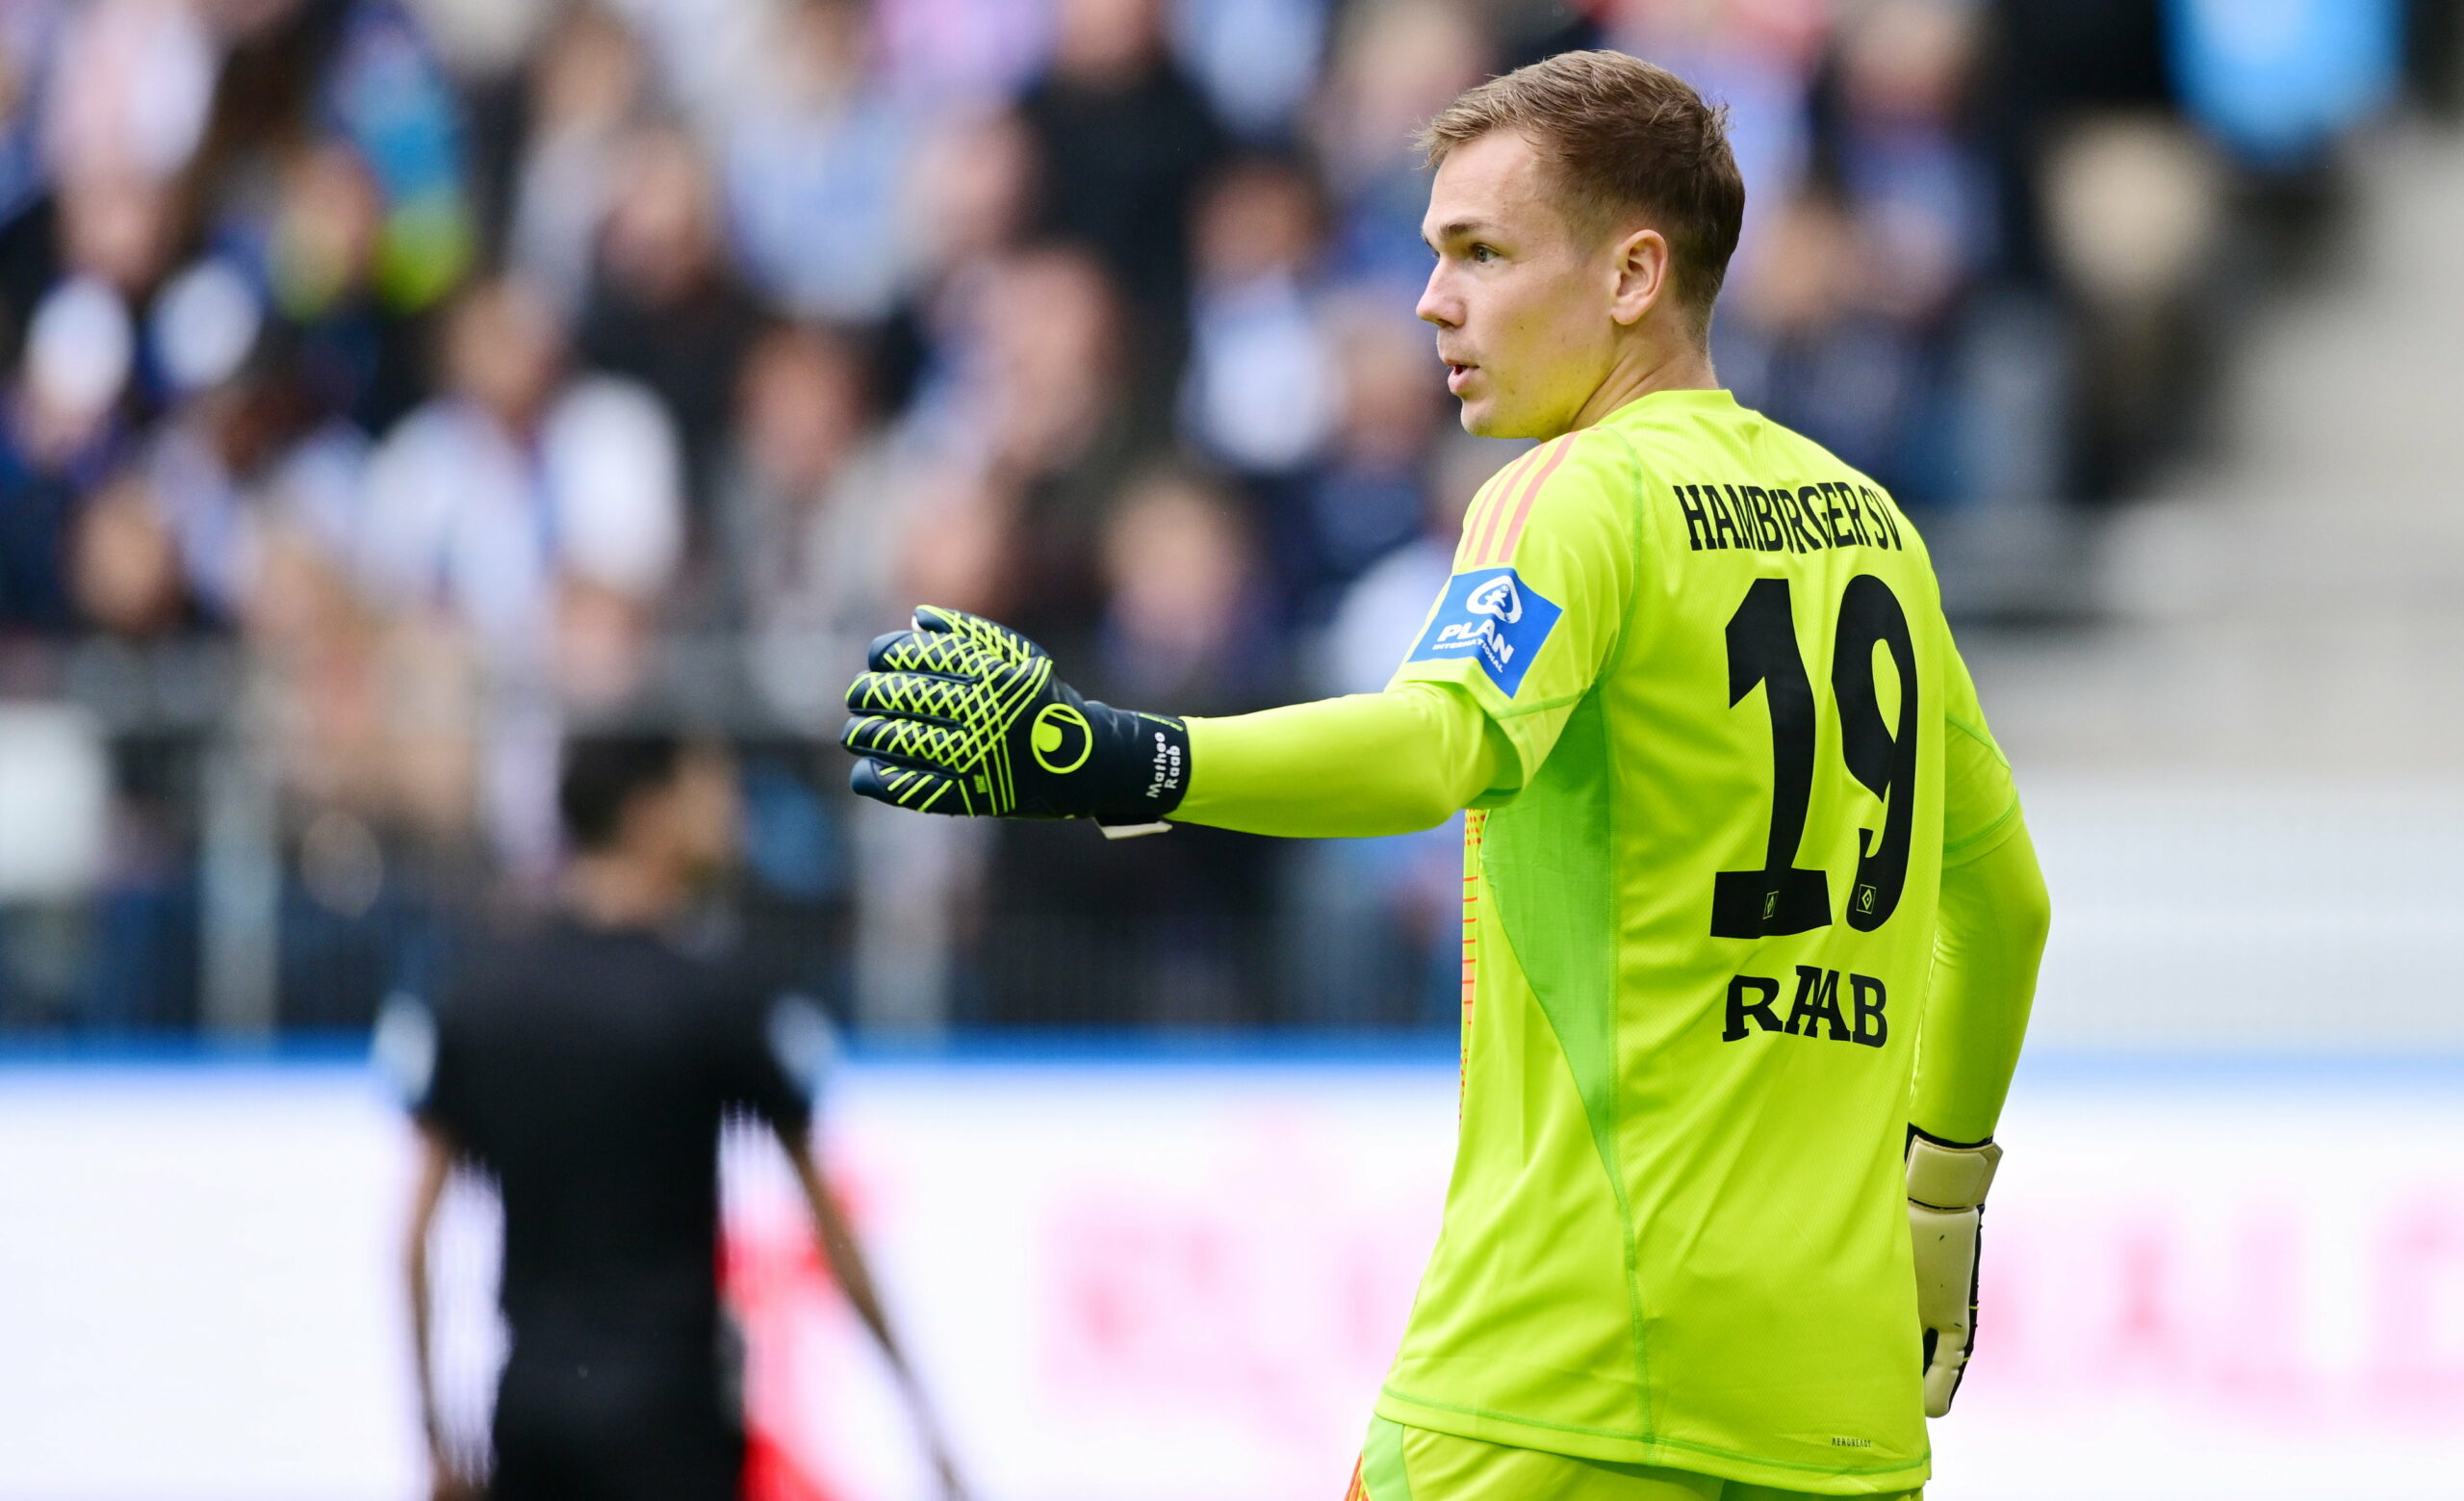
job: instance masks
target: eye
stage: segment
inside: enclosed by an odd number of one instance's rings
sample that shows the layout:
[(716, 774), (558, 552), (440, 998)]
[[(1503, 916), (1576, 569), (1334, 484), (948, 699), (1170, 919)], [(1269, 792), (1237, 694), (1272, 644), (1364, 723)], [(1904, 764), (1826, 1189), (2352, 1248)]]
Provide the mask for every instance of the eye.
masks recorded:
[(1494, 248), (1483, 244), (1476, 244), (1470, 248), (1470, 258), (1476, 264), (1485, 264), (1496, 258), (1497, 254)]

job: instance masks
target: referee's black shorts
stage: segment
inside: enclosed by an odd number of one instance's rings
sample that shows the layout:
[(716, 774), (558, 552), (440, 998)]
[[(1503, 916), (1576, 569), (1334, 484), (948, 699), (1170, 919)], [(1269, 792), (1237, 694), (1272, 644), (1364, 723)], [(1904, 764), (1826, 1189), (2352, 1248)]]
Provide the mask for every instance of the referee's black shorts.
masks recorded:
[(745, 1440), (739, 1417), (727, 1408), (712, 1373), (704, 1362), (591, 1361), (530, 1359), (509, 1363), (500, 1382), (493, 1427), (495, 1467), (488, 1490), (490, 1501), (741, 1501)]

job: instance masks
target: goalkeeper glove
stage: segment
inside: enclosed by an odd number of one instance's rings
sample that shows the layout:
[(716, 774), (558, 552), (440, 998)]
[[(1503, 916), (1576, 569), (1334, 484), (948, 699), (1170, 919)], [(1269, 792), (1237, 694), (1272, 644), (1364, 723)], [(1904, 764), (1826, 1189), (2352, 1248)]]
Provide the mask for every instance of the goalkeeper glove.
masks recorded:
[(2003, 1151), (1990, 1141), (1966, 1146), (1944, 1142), (1911, 1126), (1906, 1157), (1906, 1177), (1923, 1345), (1923, 1384), (1927, 1416), (1939, 1418), (1948, 1412), (1971, 1350), (1975, 1326), (1982, 1207)]
[(1151, 830), (1181, 802), (1189, 771), (1188, 731), (1178, 718), (1127, 712), (1083, 698), (1055, 676), (1053, 660), (1027, 638), (989, 620), (954, 610), (923, 606), (914, 612), (913, 629), (883, 635), (871, 645), (868, 671), (855, 680), (846, 700), (854, 714), (841, 733), (844, 747), (860, 758), (851, 778), (855, 792), (894, 806), (950, 815), (1037, 817), (1093, 817), (1117, 834), (1122, 824)]

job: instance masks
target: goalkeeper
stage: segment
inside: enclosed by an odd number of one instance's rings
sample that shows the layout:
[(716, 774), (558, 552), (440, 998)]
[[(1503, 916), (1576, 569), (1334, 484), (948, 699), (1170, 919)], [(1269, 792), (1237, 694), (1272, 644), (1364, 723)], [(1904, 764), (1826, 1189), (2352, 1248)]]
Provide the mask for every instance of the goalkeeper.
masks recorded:
[(1452, 578), (1387, 691), (1214, 720), (1131, 712), (1079, 698), (1033, 645), (993, 623), (932, 608), (876, 645), (845, 735), (860, 793), (929, 813), (1093, 818), (1118, 832), (1178, 820), (1282, 836), (1367, 836), (1426, 828), (1466, 807), (1463, 1113), (1443, 1229), (1365, 1443), (1352, 1495), (1374, 1501), (1654, 1501), (1917, 1493), (1931, 1473), (1924, 1417), (1947, 1411), (1970, 1349), (1980, 1211), (2000, 1152), (1991, 1140), (2022, 1037), (2049, 911), (2012, 780), (1947, 629), (1924, 543), (1884, 492), (1818, 446), (1742, 408), (1713, 378), (1707, 331), (1744, 198), (1720, 116), (1671, 73), (1614, 53), (1566, 53), (1470, 90), (1424, 133), (1436, 174), (1424, 230), (1436, 260), (1421, 304), (1470, 431), (1546, 440), (1490, 481), (1467, 514)]

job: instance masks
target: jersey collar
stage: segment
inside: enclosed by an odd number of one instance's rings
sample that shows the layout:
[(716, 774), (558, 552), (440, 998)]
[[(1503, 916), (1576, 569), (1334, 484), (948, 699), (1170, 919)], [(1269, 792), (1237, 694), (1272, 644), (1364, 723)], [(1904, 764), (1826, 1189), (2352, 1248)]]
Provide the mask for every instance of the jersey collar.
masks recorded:
[(1738, 412), (1742, 410), (1731, 390), (1724, 388), (1706, 389), (1665, 389), (1649, 392), (1613, 410), (1601, 420), (1602, 427), (1658, 411), (1686, 411), (1702, 413)]

